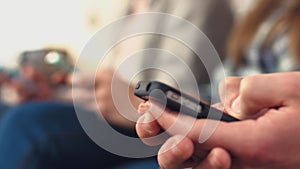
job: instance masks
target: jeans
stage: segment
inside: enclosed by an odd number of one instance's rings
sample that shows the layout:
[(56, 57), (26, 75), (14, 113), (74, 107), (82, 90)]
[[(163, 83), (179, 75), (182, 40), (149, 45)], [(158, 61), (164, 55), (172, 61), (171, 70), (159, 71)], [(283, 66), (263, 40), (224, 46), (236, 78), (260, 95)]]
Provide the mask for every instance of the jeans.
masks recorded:
[(1, 120), (3, 115), (10, 107), (1, 101), (0, 102), (0, 122)]
[(144, 159), (146, 160), (132, 162), (124, 165), (123, 166), (114, 168), (115, 169), (160, 169), (160, 168), (157, 161), (155, 159), (151, 158), (152, 159)]
[(141, 161), (140, 160), (121, 157), (110, 153), (98, 146), (85, 134), (78, 121), (73, 105), (51, 102), (34, 102), (22, 105), (7, 111), (0, 124), (0, 168), (4, 169), (79, 169), (110, 168), (122, 165), (129, 162)]

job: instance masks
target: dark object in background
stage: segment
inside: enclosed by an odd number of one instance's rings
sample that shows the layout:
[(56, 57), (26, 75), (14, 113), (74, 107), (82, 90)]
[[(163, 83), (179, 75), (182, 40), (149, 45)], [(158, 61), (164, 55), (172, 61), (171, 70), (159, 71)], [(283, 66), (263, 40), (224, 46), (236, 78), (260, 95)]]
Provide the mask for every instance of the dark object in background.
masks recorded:
[(35, 67), (45, 75), (49, 76), (56, 72), (65, 72), (65, 73), (73, 71), (73, 64), (71, 60), (71, 58), (67, 51), (59, 49), (42, 49), (40, 50), (26, 51), (21, 54), (20, 57), (19, 65), (22, 67), (26, 65), (29, 65)]
[(19, 59), (20, 76), (25, 76), (34, 83), (36, 84), (37, 94), (32, 100), (41, 100), (52, 99), (56, 98), (57, 90), (61, 90), (58, 92), (63, 95), (69, 95), (61, 91), (66, 91), (70, 87), (68, 83), (68, 79), (70, 74), (72, 74), (73, 68), (72, 58), (70, 54), (65, 49), (49, 48), (45, 48), (45, 49), (26, 51), (20, 54)]

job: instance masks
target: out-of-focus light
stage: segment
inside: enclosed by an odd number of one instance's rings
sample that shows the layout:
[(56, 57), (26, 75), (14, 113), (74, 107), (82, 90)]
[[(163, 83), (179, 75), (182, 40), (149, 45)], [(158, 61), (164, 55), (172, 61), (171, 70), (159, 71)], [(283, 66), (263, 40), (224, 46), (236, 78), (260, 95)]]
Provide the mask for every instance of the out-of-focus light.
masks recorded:
[(56, 52), (49, 52), (45, 57), (45, 62), (49, 64), (55, 64), (59, 62), (61, 58), (60, 54)]

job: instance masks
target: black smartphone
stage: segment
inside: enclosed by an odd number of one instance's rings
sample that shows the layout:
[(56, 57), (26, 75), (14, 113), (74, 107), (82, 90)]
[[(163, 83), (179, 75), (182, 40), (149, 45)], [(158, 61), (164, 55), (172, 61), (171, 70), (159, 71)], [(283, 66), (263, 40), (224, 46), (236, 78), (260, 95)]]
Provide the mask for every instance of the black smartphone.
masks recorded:
[(207, 104), (188, 95), (183, 93), (176, 89), (163, 83), (156, 81), (141, 81), (136, 85), (135, 90), (135, 95), (141, 98), (146, 101), (150, 99), (163, 105), (166, 105), (166, 107), (173, 111), (181, 112), (182, 113), (197, 118), (206, 118), (215, 120), (219, 120), (227, 122), (234, 122), (240, 120), (227, 114), (219, 110), (214, 108)]

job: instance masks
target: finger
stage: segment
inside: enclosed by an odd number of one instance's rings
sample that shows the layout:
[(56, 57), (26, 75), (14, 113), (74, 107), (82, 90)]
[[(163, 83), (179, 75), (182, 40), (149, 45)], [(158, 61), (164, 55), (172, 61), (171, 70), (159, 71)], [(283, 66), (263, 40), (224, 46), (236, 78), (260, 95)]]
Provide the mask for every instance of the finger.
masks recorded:
[(146, 113), (140, 117), (137, 121), (136, 126), (136, 130), (138, 135), (142, 140), (145, 144), (152, 145), (155, 143), (151, 142), (151, 140), (147, 139), (142, 139), (144, 138), (148, 138), (156, 136), (160, 131), (161, 128), (160, 127), (156, 121), (152, 116), (151, 114), (147, 113)]
[(222, 81), (220, 82), (219, 87), (219, 92), (220, 98), (222, 102), (222, 103), (226, 103), (230, 100), (232, 100), (232, 98), (236, 98), (238, 95), (238, 90), (236, 89), (239, 89), (240, 83), (243, 78), (241, 77), (227, 77)]
[[(203, 143), (201, 141), (202, 148), (205, 150), (210, 150), (215, 147), (223, 147), (224, 149), (231, 150), (236, 155), (243, 154), (244, 150), (252, 146), (249, 146), (249, 140), (253, 140), (253, 138), (258, 138), (257, 128), (256, 121), (252, 120), (246, 120), (248, 121), (229, 123), (223, 122), (219, 122), (215, 120), (198, 119), (188, 116), (179, 114), (176, 112), (165, 111), (164, 113), (160, 114), (159, 118), (156, 120), (160, 127), (171, 135), (184, 135), (190, 138), (194, 143), (199, 143), (202, 134), (211, 133), (207, 141)], [(202, 130), (205, 126), (209, 126), (203, 132)], [(155, 114), (157, 112), (149, 111), (150, 114)], [(246, 147), (243, 150), (239, 147)], [(211, 128), (214, 124), (216, 128)], [(152, 103), (152, 107), (156, 104)]]
[(229, 153), (225, 150), (221, 148), (214, 148), (205, 159), (200, 164), (193, 168), (198, 169), (229, 169), (231, 166), (231, 158)]
[(241, 82), (243, 78), (241, 77), (226, 77), (219, 85), (219, 93), (221, 101), (223, 104), (225, 111), (229, 114), (235, 117), (236, 117), (236, 115), (235, 113), (231, 111), (230, 107), (229, 107), (232, 103), (238, 96), (239, 94), (240, 82)]
[(192, 156), (194, 151), (194, 147), (193, 142), (189, 139), (183, 136), (178, 135), (172, 137), (165, 142), (161, 148), (158, 154), (158, 161), (160, 166), (164, 169), (179, 169), (191, 167), (195, 165), (195, 163), (191, 159)]
[(210, 106), (221, 111), (224, 111), (225, 107), (224, 109), (224, 104), (222, 103), (217, 103)]
[[(263, 109), (268, 108), (279, 107), (288, 105), (290, 101), (291, 96), (296, 95), (294, 94), (299, 94), (298, 90), (300, 77), (299, 73), (280, 73), (276, 74), (271, 74), (255, 76), (245, 77), (241, 82), (240, 88), (239, 95), (234, 101), (231, 106), (232, 111), (236, 112), (237, 114), (241, 114), (241, 116), (252, 116), (259, 112)], [(299, 79), (298, 81), (294, 79)]]
[(140, 104), (139, 103), (138, 110), (139, 114), (143, 115), (144, 114), (152, 107), (149, 106), (151, 106), (150, 102), (144, 102)]

